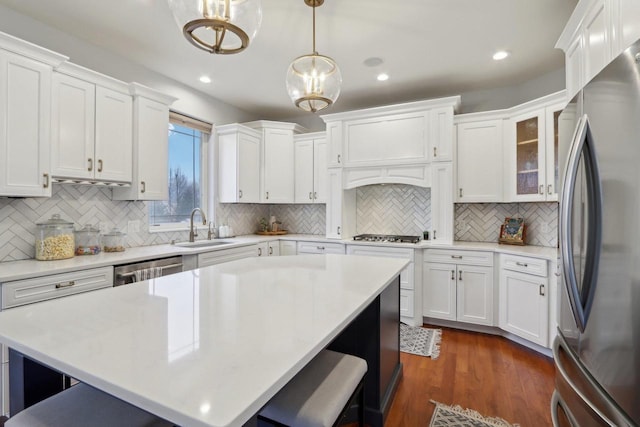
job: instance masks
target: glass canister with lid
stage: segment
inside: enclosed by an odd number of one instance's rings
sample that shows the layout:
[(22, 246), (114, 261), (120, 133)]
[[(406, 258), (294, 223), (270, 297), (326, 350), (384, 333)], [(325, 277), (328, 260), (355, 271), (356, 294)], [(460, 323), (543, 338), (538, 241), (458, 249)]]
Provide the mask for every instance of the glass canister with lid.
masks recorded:
[(59, 214), (54, 214), (49, 220), (36, 224), (37, 228), (35, 242), (35, 255), (37, 260), (59, 260), (73, 257), (75, 248), (74, 229), (74, 224), (61, 218)]
[(125, 250), (125, 242), (126, 234), (122, 232), (116, 227), (109, 232), (102, 235), (102, 239), (103, 247), (104, 252), (121, 252)]
[(99, 228), (94, 228), (91, 224), (87, 224), (80, 230), (75, 231), (75, 255), (94, 255), (101, 252), (101, 237)]

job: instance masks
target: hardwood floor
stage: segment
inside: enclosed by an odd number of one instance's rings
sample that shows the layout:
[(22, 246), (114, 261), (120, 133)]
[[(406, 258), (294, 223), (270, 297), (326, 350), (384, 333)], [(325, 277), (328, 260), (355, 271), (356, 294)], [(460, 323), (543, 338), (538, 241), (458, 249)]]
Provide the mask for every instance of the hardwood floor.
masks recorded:
[(427, 427), (435, 408), (430, 399), (447, 404), (455, 404), (478, 411), (483, 415), (500, 417), (511, 423), (518, 423), (523, 427), (551, 426), (550, 401), (554, 386), (555, 369), (551, 359), (501, 337), (446, 328), (442, 328), (442, 340), (440, 357), (435, 360), (425, 357), (401, 353), (401, 360), (404, 366), (403, 377), (391, 407), (385, 427), (408, 426), (418, 426)]

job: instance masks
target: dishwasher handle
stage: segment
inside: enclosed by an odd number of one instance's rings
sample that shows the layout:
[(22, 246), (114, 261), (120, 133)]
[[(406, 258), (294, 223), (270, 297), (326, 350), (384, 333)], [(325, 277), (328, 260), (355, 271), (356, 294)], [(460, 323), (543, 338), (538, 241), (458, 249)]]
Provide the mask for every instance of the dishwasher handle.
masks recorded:
[[(184, 263), (174, 263), (176, 264), (172, 264), (164, 266), (160, 266), (158, 267), (162, 270), (166, 269), (182, 267)], [(134, 276), (136, 272), (134, 270), (133, 272), (119, 273), (116, 274), (117, 277), (129, 277)]]

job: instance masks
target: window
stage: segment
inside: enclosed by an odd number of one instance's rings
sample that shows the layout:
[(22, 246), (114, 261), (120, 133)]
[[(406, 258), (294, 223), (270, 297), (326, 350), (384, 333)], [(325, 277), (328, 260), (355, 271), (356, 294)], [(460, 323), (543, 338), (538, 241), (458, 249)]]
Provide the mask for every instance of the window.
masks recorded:
[(211, 125), (171, 112), (169, 125), (168, 152), (168, 200), (149, 202), (149, 224), (153, 229), (184, 228), (189, 222), (191, 211), (196, 207), (206, 208), (206, 195), (207, 147), (211, 129)]

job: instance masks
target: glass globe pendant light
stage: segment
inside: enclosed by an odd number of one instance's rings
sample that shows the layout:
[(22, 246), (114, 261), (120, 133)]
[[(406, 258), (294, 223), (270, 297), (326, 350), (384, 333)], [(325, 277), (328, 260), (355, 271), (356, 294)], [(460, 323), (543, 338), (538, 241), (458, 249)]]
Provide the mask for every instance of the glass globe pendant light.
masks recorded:
[(261, 0), (168, 0), (169, 6), (179, 27), (181, 28), (186, 39), (195, 46), (212, 54), (231, 54), (238, 53), (246, 49), (250, 42), (255, 36), (261, 24), (262, 17)]
[(286, 84), (288, 93), (295, 105), (303, 110), (315, 113), (333, 104), (339, 96), (342, 79), (339, 67), (332, 58), (317, 53), (315, 43), (315, 8), (323, 4), (325, 0), (304, 0), (307, 5), (313, 8), (313, 53), (296, 58), (289, 66), (286, 77)]

